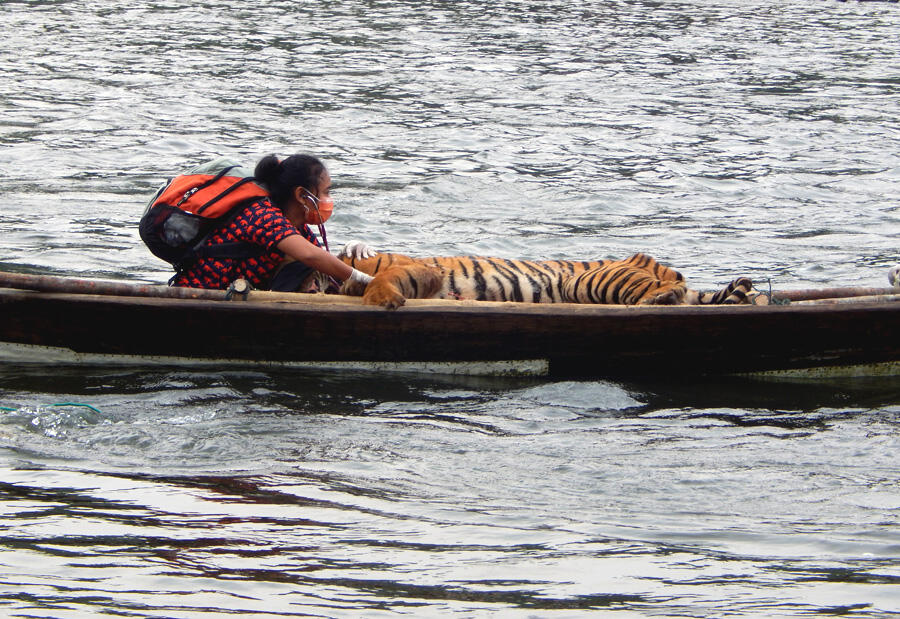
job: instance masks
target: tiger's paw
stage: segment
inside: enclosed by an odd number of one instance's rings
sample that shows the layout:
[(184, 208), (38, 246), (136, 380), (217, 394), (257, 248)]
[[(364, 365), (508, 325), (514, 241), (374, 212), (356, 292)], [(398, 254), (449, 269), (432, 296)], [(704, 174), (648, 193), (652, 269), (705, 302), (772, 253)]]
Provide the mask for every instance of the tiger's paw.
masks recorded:
[(401, 294), (394, 288), (390, 286), (372, 288), (370, 287), (363, 296), (363, 300), (364, 304), (369, 305), (380, 306), (390, 310), (396, 309), (406, 304), (406, 297)]
[(678, 305), (683, 303), (685, 294), (684, 287), (678, 287), (667, 290), (660, 291), (640, 301), (638, 305)]
[(440, 291), (443, 285), (443, 274), (441, 270), (433, 267), (419, 264), (405, 264), (391, 267), (380, 273), (368, 284), (363, 295), (363, 300), (365, 304), (382, 306), (388, 309), (395, 309), (405, 304), (407, 298), (427, 298), (432, 297)]

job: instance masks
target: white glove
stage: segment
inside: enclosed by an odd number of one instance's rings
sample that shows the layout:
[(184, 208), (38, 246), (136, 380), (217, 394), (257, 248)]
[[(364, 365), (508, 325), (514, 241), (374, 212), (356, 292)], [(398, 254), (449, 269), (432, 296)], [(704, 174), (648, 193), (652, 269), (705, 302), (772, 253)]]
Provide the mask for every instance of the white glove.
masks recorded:
[(890, 269), (888, 273), (888, 278), (892, 286), (896, 287), (900, 287), (900, 264)]
[(366, 287), (373, 279), (373, 277), (354, 268), (351, 273), (350, 277), (347, 279), (350, 281), (356, 282)]
[(343, 247), (338, 255), (339, 258), (348, 257), (359, 260), (373, 257), (378, 253), (375, 249), (361, 241), (350, 241)]

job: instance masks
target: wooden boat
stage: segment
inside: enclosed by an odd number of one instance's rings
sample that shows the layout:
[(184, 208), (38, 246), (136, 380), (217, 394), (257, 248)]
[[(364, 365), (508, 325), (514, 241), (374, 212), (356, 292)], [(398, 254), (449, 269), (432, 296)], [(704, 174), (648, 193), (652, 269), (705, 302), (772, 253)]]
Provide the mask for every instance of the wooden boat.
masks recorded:
[(768, 305), (716, 306), (624, 306), (505, 303), (414, 299), (395, 311), (363, 305), (358, 298), (330, 295), (251, 292), (247, 295), (116, 282), (0, 272), (0, 362), (136, 364), (242, 365), (420, 371), (475, 374), (534, 374), (561, 377), (646, 377), (789, 372), (808, 375), (900, 375), (900, 289), (847, 288), (773, 293)]

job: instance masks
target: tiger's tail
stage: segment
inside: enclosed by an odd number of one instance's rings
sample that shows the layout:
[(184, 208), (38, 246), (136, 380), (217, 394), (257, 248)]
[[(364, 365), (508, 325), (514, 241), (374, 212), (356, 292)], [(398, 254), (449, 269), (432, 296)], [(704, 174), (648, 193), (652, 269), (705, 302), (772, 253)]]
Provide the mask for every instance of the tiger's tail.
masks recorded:
[(696, 293), (696, 298), (689, 301), (693, 304), (708, 305), (746, 304), (751, 302), (751, 298), (756, 295), (756, 291), (751, 280), (745, 277), (741, 277), (734, 280), (720, 290), (713, 292), (704, 292)]

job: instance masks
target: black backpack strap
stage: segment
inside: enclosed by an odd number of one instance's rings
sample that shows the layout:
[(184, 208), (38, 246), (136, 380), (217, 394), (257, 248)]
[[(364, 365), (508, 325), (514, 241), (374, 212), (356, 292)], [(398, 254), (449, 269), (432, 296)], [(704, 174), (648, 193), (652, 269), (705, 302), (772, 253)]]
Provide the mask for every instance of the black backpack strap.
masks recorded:
[(237, 205), (209, 230), (179, 262), (173, 265), (176, 272), (176, 276), (194, 265), (199, 258), (208, 257), (243, 259), (258, 257), (266, 252), (265, 248), (248, 242), (232, 242), (209, 246), (204, 245), (212, 235), (226, 227), (248, 206), (259, 200), (261, 198), (253, 198)]
[[(201, 214), (209, 207), (225, 197), (245, 184), (252, 183), (257, 180), (253, 177), (245, 177), (236, 182), (213, 198), (208, 201), (197, 209), (197, 214)], [(234, 208), (240, 208), (244, 205), (239, 205)]]
[[(231, 170), (241, 166), (233, 165), (224, 168), (211, 178), (210, 179), (194, 188), (185, 194), (182, 198), (175, 206), (179, 206), (189, 198), (193, 194), (215, 183), (227, 174)], [(211, 202), (215, 201), (219, 198), (218, 196), (210, 202), (202, 206), (198, 211), (198, 213), (209, 206)]]

